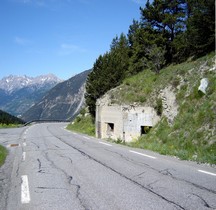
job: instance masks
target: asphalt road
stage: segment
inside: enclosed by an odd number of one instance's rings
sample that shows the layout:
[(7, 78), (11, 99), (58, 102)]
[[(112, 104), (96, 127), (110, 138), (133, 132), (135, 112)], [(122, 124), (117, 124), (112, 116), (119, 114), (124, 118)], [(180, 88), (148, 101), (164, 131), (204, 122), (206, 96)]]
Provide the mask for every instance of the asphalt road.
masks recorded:
[(181, 161), (175, 158), (159, 155), (152, 152), (109, 143), (98, 139), (75, 133), (69, 132), (63, 128), (67, 125), (63, 123), (46, 123), (42, 124), (36, 124), (28, 127), (13, 129), (0, 129), (0, 143), (8, 147), (9, 155), (4, 166), (0, 168), (0, 209), (5, 210), (70, 210), (91, 209), (98, 210), (102, 209), (111, 210), (136, 210), (140, 209), (144, 210), (159, 209), (167, 210), (184, 209), (193, 210), (212, 209), (216, 209), (216, 168), (187, 161)]

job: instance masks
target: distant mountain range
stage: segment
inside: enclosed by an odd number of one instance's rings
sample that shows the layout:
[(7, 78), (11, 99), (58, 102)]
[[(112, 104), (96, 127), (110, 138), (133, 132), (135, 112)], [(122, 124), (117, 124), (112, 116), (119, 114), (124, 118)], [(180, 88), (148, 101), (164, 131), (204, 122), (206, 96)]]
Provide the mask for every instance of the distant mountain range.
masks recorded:
[(23, 88), (27, 88), (38, 89), (46, 85), (55, 85), (60, 82), (63, 82), (59, 78), (52, 74), (46, 74), (48, 75), (43, 75), (35, 77), (29, 77), (25, 75), (23, 76), (17, 76), (11, 75), (7, 77), (2, 78), (0, 81), (0, 88), (9, 94), (13, 93), (14, 92)]
[(27, 121), (38, 120), (71, 120), (77, 115), (84, 104), (85, 84), (87, 77), (91, 70), (87, 70), (63, 82), (58, 84), (47, 92), (42, 99), (22, 115), (22, 119), (27, 122)]
[(25, 112), (39, 100), (43, 97), (46, 92), (62, 81), (54, 75), (52, 74), (47, 74), (49, 75), (44, 75), (36, 77), (21, 76), (17, 76), (11, 75), (7, 77), (2, 78), (0, 81), (0, 109), (5, 111), (15, 116), (17, 116), (21, 115)]

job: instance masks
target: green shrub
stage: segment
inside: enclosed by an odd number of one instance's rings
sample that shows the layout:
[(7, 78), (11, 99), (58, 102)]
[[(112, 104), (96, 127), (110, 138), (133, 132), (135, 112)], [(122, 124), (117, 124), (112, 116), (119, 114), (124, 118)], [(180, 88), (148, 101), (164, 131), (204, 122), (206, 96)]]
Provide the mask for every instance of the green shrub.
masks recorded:
[(155, 111), (156, 109), (157, 115), (161, 116), (163, 111), (163, 107), (162, 100), (161, 98), (157, 98), (156, 103), (156, 104), (154, 107)]

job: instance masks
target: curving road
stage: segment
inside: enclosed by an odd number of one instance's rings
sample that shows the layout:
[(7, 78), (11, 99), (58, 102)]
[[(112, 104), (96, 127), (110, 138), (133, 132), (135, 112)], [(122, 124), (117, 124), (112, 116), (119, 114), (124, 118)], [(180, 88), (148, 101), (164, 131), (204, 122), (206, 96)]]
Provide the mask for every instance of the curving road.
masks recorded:
[(199, 165), (195, 163), (187, 161), (181, 161), (175, 158), (164, 156), (148, 151), (108, 143), (102, 140), (71, 132), (64, 129), (66, 123), (44, 123), (22, 128), (0, 130), (0, 144), (7, 146), (10, 152), (5, 164), (0, 170), (0, 209), (5, 210), (70, 210), (93, 209), (98, 210), (102, 209), (111, 210), (123, 209), (121, 210), (156, 209), (176, 210), (186, 209), (190, 210), (197, 209), (216, 209), (216, 169), (207, 165)]

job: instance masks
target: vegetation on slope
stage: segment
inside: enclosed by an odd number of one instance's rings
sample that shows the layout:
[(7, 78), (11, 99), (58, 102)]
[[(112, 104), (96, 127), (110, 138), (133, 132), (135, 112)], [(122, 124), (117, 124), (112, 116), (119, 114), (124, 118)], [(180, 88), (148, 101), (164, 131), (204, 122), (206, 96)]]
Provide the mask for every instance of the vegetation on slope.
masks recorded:
[[(178, 114), (170, 126), (165, 116), (162, 115), (162, 119), (148, 134), (141, 137), (137, 141), (131, 142), (131, 146), (153, 150), (165, 154), (176, 156), (182, 159), (188, 159), (203, 162), (216, 163), (216, 103), (216, 86), (215, 61), (215, 55), (213, 53), (197, 60), (176, 65), (172, 65), (162, 70), (160, 74), (156, 75), (149, 71), (144, 71), (132, 77), (125, 79), (122, 85), (114, 89), (109, 92), (113, 103), (121, 103), (122, 101), (127, 104), (130, 104), (135, 102), (139, 105), (153, 105), (157, 111), (161, 111), (163, 113), (162, 106), (158, 106), (158, 101), (160, 101), (159, 92), (169, 85), (172, 85), (172, 90), (175, 92), (177, 103), (179, 107)], [(199, 91), (198, 90), (201, 78), (208, 78), (209, 84), (206, 95)]]
[(24, 122), (24, 121), (7, 113), (3, 111), (0, 110), (0, 127), (10, 127), (17, 126), (19, 124), (23, 124)]
[[(216, 164), (216, 103), (215, 105), (216, 95), (215, 52), (196, 60), (189, 61), (176, 65), (170, 65), (169, 67), (162, 69), (159, 74), (154, 74), (151, 70), (146, 70), (134, 76), (126, 78), (121, 85), (107, 92), (110, 96), (112, 104), (134, 104), (136, 101), (136, 105), (153, 106), (158, 112), (158, 114), (162, 114), (162, 119), (155, 127), (151, 129), (149, 133), (129, 144), (130, 146), (142, 148), (156, 151), (162, 154), (166, 154), (176, 156), (182, 159), (186, 159), (201, 162), (206, 162)], [(178, 113), (171, 125), (169, 124), (167, 119), (163, 114), (163, 108), (160, 102), (161, 101), (158, 92), (170, 85), (176, 96), (177, 103), (179, 107)], [(80, 128), (78, 132), (83, 132), (89, 134), (84, 130), (95, 125), (93, 123), (82, 127), (81, 126), (85, 117), (83, 116), (74, 122), (73, 126)], [(206, 95), (199, 91), (200, 80), (205, 77), (208, 78), (209, 82)]]
[(67, 129), (73, 131), (86, 134), (91, 136), (95, 136), (95, 126), (93, 122), (93, 120), (90, 114), (84, 109), (83, 108), (80, 112), (80, 114), (76, 117), (74, 121), (67, 126)]
[[(195, 1), (191, 0), (175, 0), (171, 1), (163, 0), (148, 1), (144, 7), (139, 9), (141, 15), (139, 21), (134, 20), (130, 26), (127, 35), (122, 34), (113, 39), (109, 51), (104, 54), (99, 56), (95, 62), (92, 70), (87, 79), (85, 100), (93, 119), (95, 116), (96, 100), (109, 91), (110, 97), (112, 103), (119, 103), (143, 105), (153, 105), (157, 112), (162, 118), (158, 125), (147, 134), (131, 145), (154, 150), (164, 154), (169, 154), (177, 156), (183, 159), (190, 159), (198, 161), (216, 163), (215, 120), (215, 114), (216, 110), (215, 105), (215, 90), (216, 84), (215, 71), (209, 71), (213, 61), (213, 54), (202, 58), (200, 57), (212, 52), (215, 48), (215, 4), (214, 0), (205, 1), (199, 0)], [(163, 107), (162, 98), (158, 97), (159, 92), (169, 85), (175, 93), (178, 106), (178, 114), (171, 125), (163, 114)], [(208, 78), (210, 83), (206, 96), (198, 91), (200, 79), (204, 77)]]
[[(214, 0), (202, 1), (204, 0), (175, 0), (171, 1), (163, 0), (153, 0), (146, 3), (145, 7), (140, 8), (140, 21), (134, 20), (130, 26), (127, 35), (123, 34), (114, 38), (110, 46), (110, 50), (103, 55), (100, 55), (94, 64), (93, 69), (87, 78), (85, 99), (91, 115), (95, 118), (95, 101), (109, 90), (121, 84), (123, 80), (129, 76), (134, 75), (148, 69), (157, 74), (166, 66), (186, 61), (189, 57), (193, 56), (197, 58), (212, 52), (215, 48), (215, 4)], [(150, 75), (145, 74), (148, 78)]]

